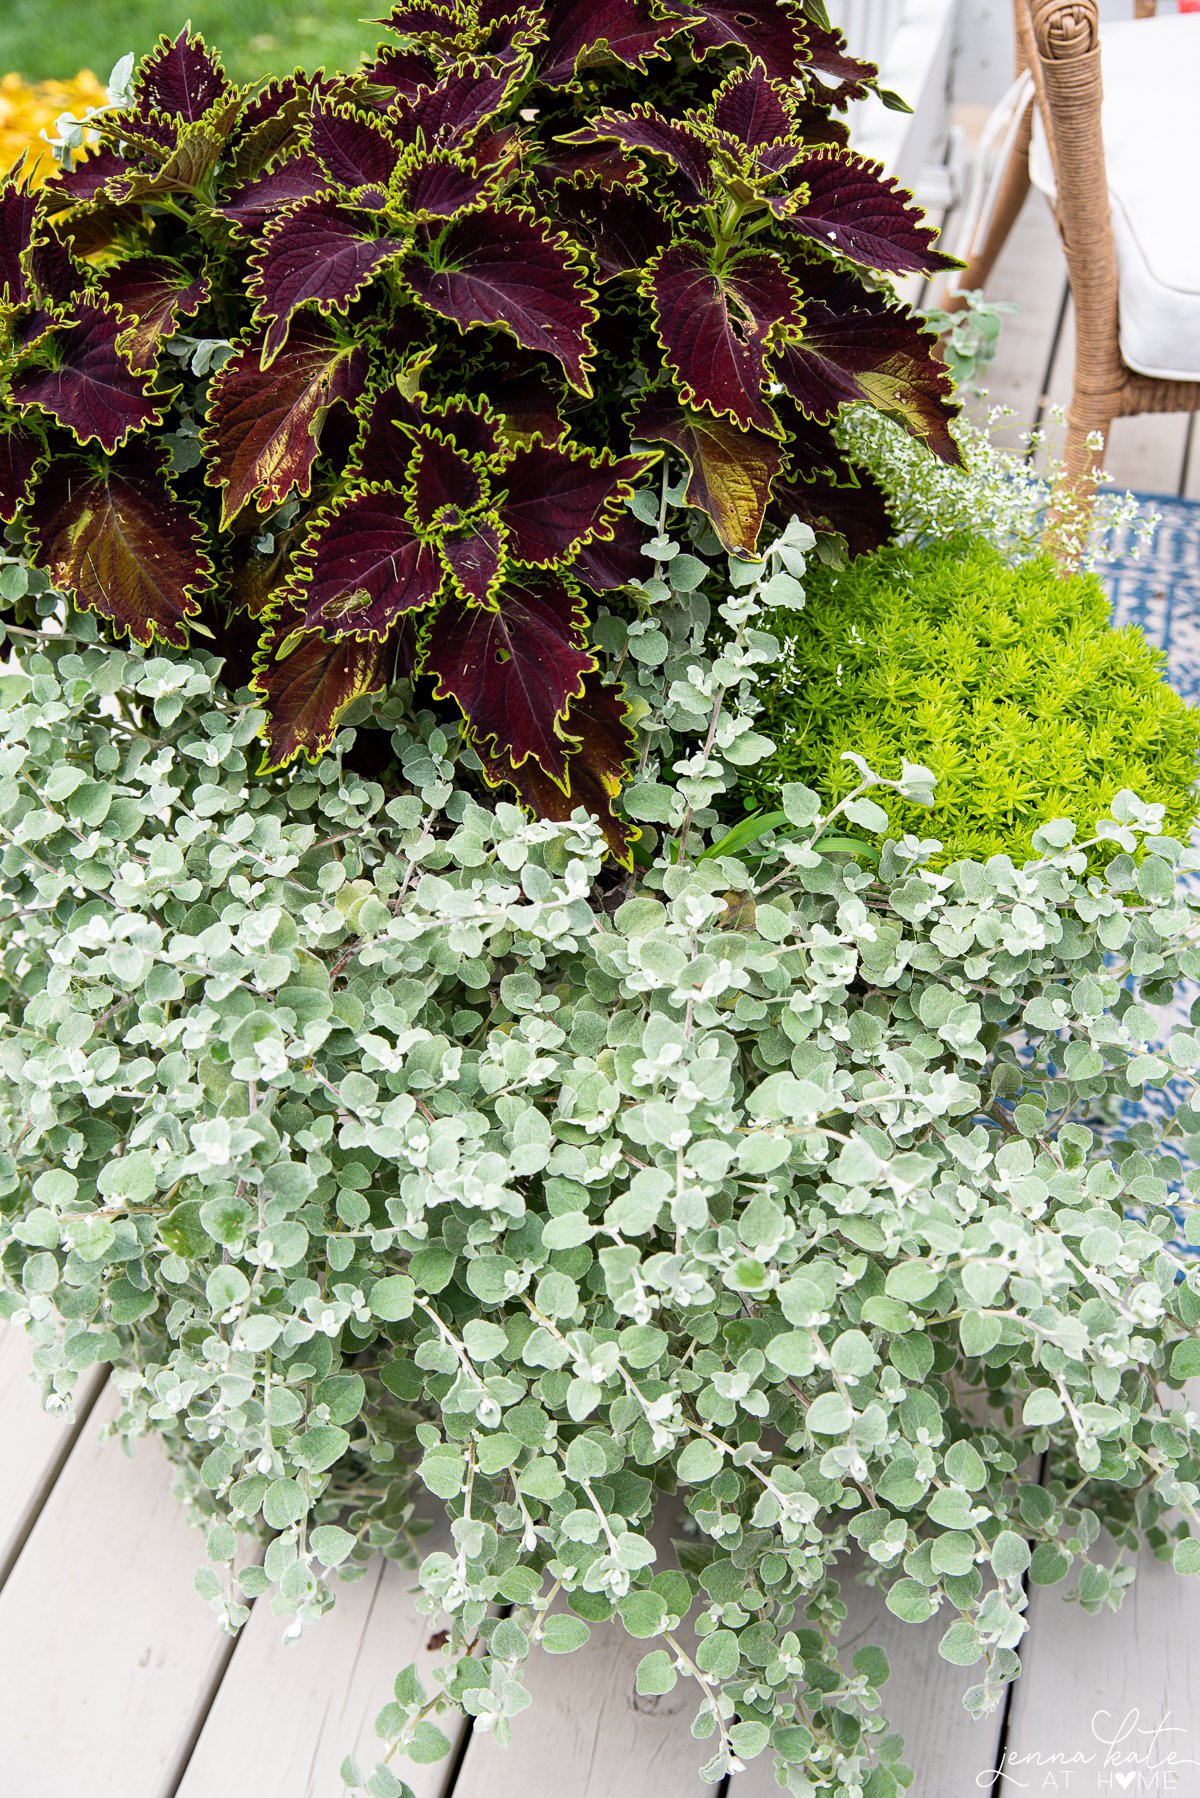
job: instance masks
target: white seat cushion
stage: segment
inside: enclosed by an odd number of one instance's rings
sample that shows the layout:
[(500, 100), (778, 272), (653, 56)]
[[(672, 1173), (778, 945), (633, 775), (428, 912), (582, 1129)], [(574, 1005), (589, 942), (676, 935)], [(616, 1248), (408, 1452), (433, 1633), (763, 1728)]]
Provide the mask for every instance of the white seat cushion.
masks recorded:
[[(1102, 125), (1118, 270), (1121, 355), (1130, 369), (1161, 379), (1200, 380), (1200, 15), (1180, 15), (1111, 24), (1101, 29), (1101, 57), (1104, 93)], [(1033, 182), (1053, 200), (1056, 186), (1042, 123), (1036, 108), (1030, 166)]]

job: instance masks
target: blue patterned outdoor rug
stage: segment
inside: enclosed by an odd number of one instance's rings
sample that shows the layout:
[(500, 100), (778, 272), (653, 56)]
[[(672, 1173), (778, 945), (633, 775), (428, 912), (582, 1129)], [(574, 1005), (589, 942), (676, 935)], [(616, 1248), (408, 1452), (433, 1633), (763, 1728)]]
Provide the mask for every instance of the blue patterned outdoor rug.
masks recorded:
[[(1169, 683), (1190, 703), (1200, 703), (1200, 501), (1148, 494), (1136, 496), (1162, 516), (1150, 544), (1135, 558), (1129, 552), (1135, 539), (1130, 531), (1113, 538), (1114, 559), (1100, 571), (1111, 596), (1115, 625), (1136, 624), (1151, 642), (1165, 650)], [(1184, 1082), (1171, 1082), (1160, 1088), (1146, 1087), (1143, 1102), (1124, 1108), (1127, 1121), (1171, 1114), (1188, 1093)], [(1200, 993), (1200, 985), (1189, 981), (1179, 990), (1172, 1005), (1161, 1013), (1160, 1038), (1165, 1041), (1175, 1023), (1188, 1026), (1191, 1006)], [(1180, 1242), (1176, 1245), (1192, 1258), (1200, 1252)]]
[(1190, 703), (1200, 702), (1200, 502), (1154, 495), (1136, 496), (1162, 516), (1150, 544), (1136, 559), (1128, 553), (1133, 541), (1130, 531), (1113, 538), (1117, 557), (1102, 573), (1110, 592), (1116, 625), (1137, 624), (1148, 638), (1166, 652), (1170, 682)]

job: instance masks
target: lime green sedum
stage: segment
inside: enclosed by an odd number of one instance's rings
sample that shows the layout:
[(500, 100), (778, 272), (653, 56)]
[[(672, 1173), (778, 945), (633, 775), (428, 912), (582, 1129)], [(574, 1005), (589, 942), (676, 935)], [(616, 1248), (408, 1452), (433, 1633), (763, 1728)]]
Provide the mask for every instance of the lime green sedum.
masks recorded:
[(1196, 815), (1200, 711), (1186, 704), (1163, 679), (1163, 659), (1136, 628), (1111, 629), (1106, 593), (1094, 574), (1064, 577), (1047, 557), (1010, 567), (989, 544), (961, 541), (925, 549), (891, 548), (837, 571), (811, 570), (803, 610), (773, 615), (786, 652), (766, 691), (764, 728), (779, 747), (745, 782), (759, 801), (773, 806), (783, 782), (804, 781), (827, 799), (841, 799), (860, 778), (842, 752), (855, 751), (881, 772), (895, 774), (902, 757), (926, 765), (938, 777), (933, 811), (891, 793), (880, 797), (894, 831), (941, 838), (941, 862), (1004, 852), (1019, 860), (1030, 852), (1033, 832), (1050, 819), (1071, 817), (1086, 836), (1123, 787), (1165, 807), (1165, 828), (1185, 837)]

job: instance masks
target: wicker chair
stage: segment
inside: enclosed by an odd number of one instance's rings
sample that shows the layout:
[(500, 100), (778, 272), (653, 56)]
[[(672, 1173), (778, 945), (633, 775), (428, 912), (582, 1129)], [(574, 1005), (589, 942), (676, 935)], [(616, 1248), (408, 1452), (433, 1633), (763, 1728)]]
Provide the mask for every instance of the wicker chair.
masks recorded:
[[(1097, 0), (1014, 0), (1018, 71), (1029, 70), (1049, 156), (1041, 155), (1053, 190), (1053, 203), (1065, 252), (1076, 317), (1076, 348), (1072, 397), (1068, 413), (1067, 482), (1083, 500), (1093, 491), (1098, 452), (1090, 446), (1097, 436), (1106, 441), (1113, 419), (1135, 414), (1200, 410), (1200, 379), (1162, 379), (1130, 368), (1120, 348), (1119, 271), (1101, 116), (1101, 55)], [(1030, 155), (1035, 123), (1033, 106), (1028, 106), (1013, 140), (981, 244), (971, 253), (966, 270), (954, 280), (958, 293), (983, 287), (1031, 186)], [(1135, 17), (1153, 20), (1156, 0), (1136, 0)], [(1145, 131), (1154, 131), (1154, 94), (1146, 94)], [(1200, 19), (1187, 26), (1200, 38)], [(1191, 110), (1200, 104), (1200, 93), (1192, 93)], [(1185, 368), (1199, 367), (1195, 355)], [(1178, 32), (1178, 19), (1167, 30)]]

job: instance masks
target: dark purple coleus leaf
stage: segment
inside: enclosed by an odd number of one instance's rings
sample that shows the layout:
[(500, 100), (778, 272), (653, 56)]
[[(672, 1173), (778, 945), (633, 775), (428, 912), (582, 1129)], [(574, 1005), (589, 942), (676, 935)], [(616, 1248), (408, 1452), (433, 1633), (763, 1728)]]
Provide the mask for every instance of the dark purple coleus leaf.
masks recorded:
[(582, 143), (556, 142), (539, 157), (533, 171), (540, 187), (551, 190), (557, 180), (598, 185), (604, 191), (637, 187), (645, 184), (645, 169), (637, 157), (607, 141), (593, 139)]
[(605, 108), (597, 112), (591, 124), (565, 137), (564, 142), (583, 145), (609, 139), (627, 150), (643, 152), (664, 160), (678, 173), (682, 183), (682, 197), (688, 204), (701, 204), (711, 195), (713, 181), (711, 152), (698, 132), (691, 127), (668, 119), (650, 105), (636, 105), (627, 113)]
[(791, 0), (688, 0), (688, 10), (701, 20), (690, 29), (691, 40), (698, 57), (705, 58), (709, 52), (737, 47), (760, 59), (771, 79), (787, 84), (798, 79), (806, 65), (806, 20), (802, 9)]
[(229, 153), (227, 181), (239, 184), (256, 179), (277, 163), (279, 158), (302, 147), (301, 127), (310, 110), (312, 91), (308, 79), (298, 72), (269, 82), (243, 103), (237, 122), (237, 131)]
[(924, 214), (912, 204), (911, 195), (883, 172), (879, 165), (844, 151), (817, 149), (791, 166), (786, 177), (790, 188), (804, 191), (804, 197), (788, 208), (782, 221), (788, 229), (873, 269), (892, 274), (929, 273), (958, 267), (956, 260), (933, 247), (937, 232), (925, 222)]
[(948, 426), (955, 415), (952, 378), (937, 353), (937, 337), (921, 329), (918, 319), (840, 271), (813, 271), (819, 297), (806, 298), (804, 335), (782, 347), (772, 358), (772, 369), (788, 394), (816, 424), (830, 423), (844, 404), (864, 402), (899, 423), (944, 461), (959, 466), (962, 457)]
[(493, 166), (480, 167), (467, 155), (444, 149), (421, 153), (415, 167), (401, 177), (397, 185), (398, 198), (404, 209), (416, 218), (450, 219), (474, 207), (490, 193), (498, 180), (498, 172)]
[(277, 355), (287, 336), (289, 321), (297, 307), (313, 302), (323, 314), (345, 309), (383, 264), (406, 248), (403, 240), (373, 235), (369, 216), (322, 197), (301, 202), (270, 227), (250, 260), (253, 273), (249, 289), (257, 301), (256, 317), (267, 324), (263, 353), (267, 363)]
[(672, 244), (648, 270), (642, 289), (652, 301), (659, 340), (688, 405), (709, 407), (715, 414), (732, 417), (744, 427), (775, 433), (779, 427), (763, 393), (766, 351), (800, 328), (801, 315), (798, 290), (779, 258), (770, 252), (751, 252), (717, 273), (710, 266), (711, 253), (697, 243)]
[(474, 398), (422, 403), (422, 419), (439, 433), (448, 437), (466, 455), (488, 460), (497, 454), (500, 444), (500, 421), (483, 396)]
[(571, 702), (582, 694), (585, 676), (595, 667), (595, 659), (583, 645), (583, 616), (574, 594), (560, 578), (532, 575), (508, 578), (490, 608), (469, 606), (451, 595), (440, 606), (424, 641), (424, 668), (437, 677), (436, 698), (453, 698), (484, 751), (518, 768), (531, 756), (551, 779), (566, 786), (566, 746), (557, 730)]
[(422, 423), (421, 404), (390, 387), (371, 400), (365, 412), (366, 423), (357, 462), (364, 480), (402, 490), (407, 480), (415, 450), (412, 428)]
[(105, 617), (144, 646), (156, 637), (179, 648), (187, 644), (187, 621), (199, 611), (199, 597), (211, 585), (212, 569), (203, 549), (204, 531), (190, 510), (172, 494), (155, 451), (141, 446), (101, 468), (81, 457), (56, 455), (41, 478), (25, 517), (35, 561), (58, 589), (72, 596), (78, 605)]
[(719, 89), (714, 101), (713, 122), (716, 128), (749, 149), (756, 149), (788, 140), (792, 134), (792, 123), (780, 90), (768, 77), (763, 63), (756, 59), (748, 69), (738, 70)]
[(465, 20), (462, 10), (451, 0), (399, 0), (379, 23), (404, 39), (446, 41), (452, 45), (464, 28)]
[(460, 597), (475, 605), (489, 604), (493, 599), (505, 564), (505, 541), (503, 529), (497, 516), (492, 513), (483, 513), (457, 524), (445, 520), (439, 538), (439, 546), (443, 562)]
[(305, 199), (314, 198), (328, 186), (327, 177), (317, 158), (306, 150), (295, 150), (268, 172), (234, 190), (214, 210), (241, 231), (254, 235), (284, 210)]
[(297, 559), (289, 596), (303, 615), (303, 628), (321, 630), (327, 637), (385, 638), (401, 615), (430, 606), (443, 582), (443, 568), (434, 546), (418, 537), (405, 515), (405, 497), (396, 489), (373, 485), (336, 500), (319, 518)]
[(76, 204), (93, 199), (111, 178), (123, 172), (127, 166), (125, 159), (116, 150), (102, 147), (94, 149), (70, 170), (59, 170), (47, 182), (43, 190), (47, 206), (54, 211), (60, 211), (65, 204)]
[(191, 36), (185, 27), (173, 41), (164, 36), (154, 51), (139, 64), (134, 87), (135, 101), (140, 114), (158, 112), (188, 123), (202, 118), (216, 102), (231, 93), (230, 85), (219, 65), (198, 36)]
[(610, 539), (593, 538), (585, 542), (562, 571), (595, 592), (616, 590), (637, 583), (648, 576), (650, 569), (641, 547), (646, 537), (645, 528), (628, 511), (618, 514)]
[(631, 844), (641, 832), (617, 815), (613, 807), (636, 747), (623, 693), (603, 683), (596, 671), (585, 676), (584, 693), (572, 701), (562, 728), (568, 747), (566, 791), (546, 775), (537, 761), (530, 757), (517, 767), (482, 752), (479, 757), (490, 785), (510, 784), (533, 814), (554, 821), (566, 821), (579, 806), (592, 815), (601, 826), (613, 856), (627, 866)]
[(484, 502), (486, 496), (481, 474), (472, 462), (454, 445), (422, 429), (416, 436), (415, 454), (407, 485), (408, 515), (414, 524), (428, 533), (442, 514), (451, 513), (447, 521), (453, 527), (460, 523), (464, 514), (474, 511)]
[(309, 145), (332, 184), (354, 191), (354, 204), (382, 206), (386, 199), (388, 184), (400, 154), (400, 147), (389, 135), (385, 120), (373, 120), (348, 108), (319, 102), (312, 106), (308, 131)]
[(22, 423), (14, 421), (0, 434), (0, 522), (10, 523), (27, 500), (38, 461), (45, 451), (41, 440)]
[(664, 55), (664, 48), (685, 22), (678, 13), (667, 12), (656, 17), (645, 0), (543, 0), (548, 35), (535, 54), (539, 75), (550, 87), (568, 84), (579, 69), (614, 62), (645, 72), (648, 58)]
[(110, 455), (133, 433), (162, 422), (161, 404), (152, 392), (150, 376), (133, 369), (118, 343), (126, 324), (116, 309), (89, 300), (76, 306), (74, 323), (59, 328), (54, 336), (55, 367), (29, 369), (14, 376), (10, 389), (12, 401), (21, 409), (36, 407), (72, 432), (79, 443), (98, 442)]
[(206, 277), (194, 274), (165, 257), (144, 256), (131, 258), (105, 271), (102, 285), (107, 298), (127, 321), (117, 344), (137, 370), (148, 371), (156, 367), (159, 345), (176, 333), (183, 318), (193, 318), (210, 295)]
[[(340, 718), (355, 700), (382, 689), (390, 678), (393, 656), (389, 642), (346, 638), (332, 643), (317, 632), (296, 636), (295, 621), (286, 613), (268, 636), (253, 676), (252, 687), (266, 701), (267, 719), (262, 734), (266, 748), (259, 773), (266, 773), (283, 767), (302, 751), (315, 761), (334, 738)], [(277, 656), (281, 647), (287, 651), (282, 660)]]
[(595, 259), (601, 284), (645, 267), (666, 245), (671, 229), (661, 207), (637, 191), (609, 192), (597, 183), (587, 185), (556, 182), (550, 208), (569, 226), (571, 233), (591, 251)]
[(260, 366), (264, 334), (256, 331), (221, 368), (212, 384), (205, 440), (210, 456), (206, 482), (222, 488), (222, 528), (252, 500), (262, 512), (282, 502), (291, 492), (308, 493), (325, 417), (333, 404), (353, 404), (365, 382), (368, 366), (366, 349), (340, 341), (330, 326), (319, 318), (305, 316), (295, 321), (285, 348), (267, 371)]
[(29, 248), (38, 211), (38, 196), (31, 190), (8, 180), (0, 189), (0, 302), (14, 307), (26, 303), (30, 296), (25, 266), (25, 255)]
[(843, 108), (850, 100), (861, 100), (867, 96), (878, 75), (877, 66), (850, 55), (842, 32), (808, 17), (805, 22), (805, 59), (809, 67), (832, 80), (832, 103)]
[(768, 516), (781, 530), (792, 517), (800, 518), (817, 533), (842, 537), (851, 556), (869, 553), (888, 541), (895, 534), (884, 494), (874, 479), (864, 472), (845, 485), (832, 485), (824, 473), (817, 473), (811, 482), (801, 479), (779, 482)]
[(434, 85), (437, 70), (434, 60), (427, 51), (407, 50), (392, 46), (386, 46), (360, 68), (360, 79), (374, 88), (392, 88), (396, 95), (403, 98), (411, 98), (420, 87)]
[(597, 315), (570, 244), (523, 208), (496, 204), (458, 219), (418, 255), (409, 256), (402, 267), (405, 278), (422, 303), (465, 330), (475, 325), (499, 325), (525, 348), (552, 356), (561, 363), (572, 386), (584, 394), (590, 393), (586, 364), (590, 353), (588, 328)]
[(413, 145), (420, 137), (426, 148), (459, 146), (501, 110), (520, 76), (519, 67), (495, 65), (463, 58), (453, 70), (430, 87), (421, 89), (410, 99), (403, 100), (389, 116), (389, 124), (400, 141)]
[(783, 465), (783, 447), (774, 437), (752, 428), (742, 428), (726, 417), (681, 408), (672, 398), (653, 394), (640, 404), (630, 422), (634, 438), (671, 444), (685, 459), (690, 469), (686, 501), (706, 513), (728, 553), (747, 557), (754, 554), (774, 483)]
[(33, 221), (30, 242), (24, 257), (24, 266), (29, 279), (30, 297), (38, 303), (57, 310), (69, 308), (76, 299), (85, 294), (87, 285), (84, 272), (75, 261), (61, 235), (56, 222), (40, 213)]
[(513, 556), (519, 561), (545, 567), (570, 557), (590, 537), (608, 535), (614, 516), (655, 457), (643, 455), (616, 459), (606, 453), (594, 455), (582, 450), (537, 442), (519, 448), (497, 476), (499, 515), (508, 532)]

